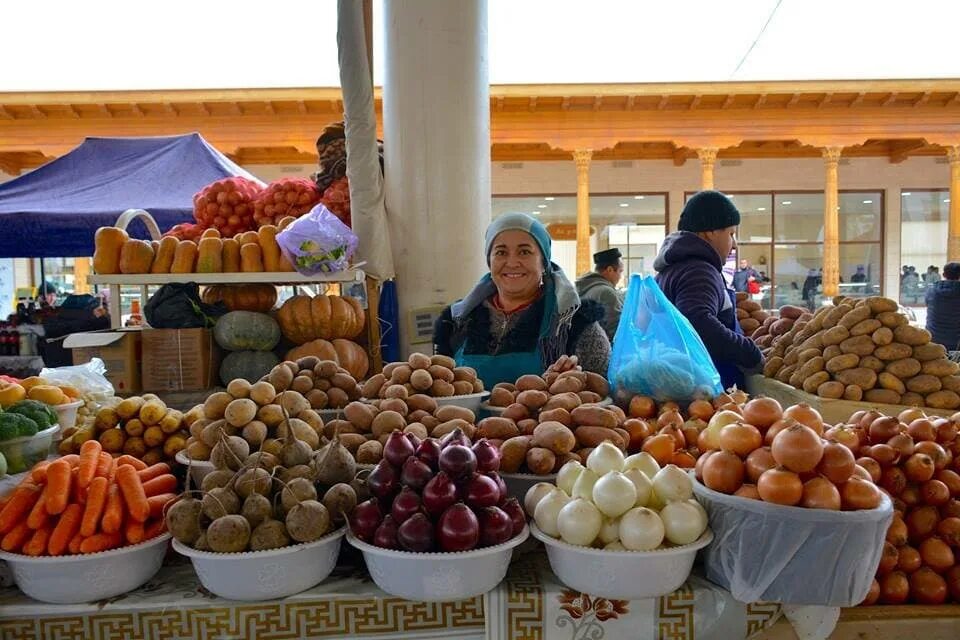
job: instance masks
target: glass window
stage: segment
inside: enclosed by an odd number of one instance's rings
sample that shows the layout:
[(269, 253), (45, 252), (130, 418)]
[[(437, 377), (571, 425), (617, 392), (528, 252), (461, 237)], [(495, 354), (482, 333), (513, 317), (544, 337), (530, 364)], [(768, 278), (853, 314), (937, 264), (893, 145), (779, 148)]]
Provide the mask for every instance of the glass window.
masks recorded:
[(744, 242), (770, 242), (772, 235), (772, 196), (768, 194), (747, 194), (735, 193), (730, 195), (741, 214), (741, 222), (738, 232), (738, 240)]
[(822, 277), (823, 249), (821, 244), (775, 244), (774, 295), (774, 306), (779, 307), (785, 304), (799, 304), (811, 309), (818, 307), (822, 304)]
[(777, 242), (823, 242), (824, 195), (821, 191), (817, 193), (775, 193), (775, 213), (774, 217), (775, 237)]
[(738, 253), (738, 263), (744, 260), (748, 261), (748, 266), (757, 271), (760, 276), (759, 281), (760, 293), (751, 295), (752, 299), (766, 308), (770, 308), (772, 304), (771, 298), (773, 291), (772, 285), (771, 254), (771, 248), (769, 244), (744, 244), (739, 246)]
[(881, 247), (880, 243), (847, 244), (841, 243), (840, 248), (840, 293), (847, 296), (860, 297), (880, 295), (882, 279), (881, 264)]
[(940, 279), (947, 254), (947, 244), (950, 196), (948, 190), (903, 190), (901, 194), (901, 251), (900, 274), (900, 302), (905, 305), (924, 307), (926, 289)]
[(839, 229), (841, 242), (854, 241), (881, 241), (882, 197), (881, 192), (841, 192), (839, 196), (839, 219), (840, 225)]

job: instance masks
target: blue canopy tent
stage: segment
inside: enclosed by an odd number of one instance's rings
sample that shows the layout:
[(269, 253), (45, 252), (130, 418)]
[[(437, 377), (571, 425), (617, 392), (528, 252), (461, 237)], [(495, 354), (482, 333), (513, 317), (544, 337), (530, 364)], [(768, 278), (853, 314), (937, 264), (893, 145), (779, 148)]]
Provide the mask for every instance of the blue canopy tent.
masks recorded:
[[(142, 138), (88, 138), (73, 151), (25, 175), (0, 185), (0, 257), (73, 257), (94, 255), (94, 232), (98, 227), (112, 225), (123, 211), (132, 208), (146, 209), (155, 219), (162, 231), (176, 224), (193, 221), (193, 195), (209, 183), (227, 177), (240, 176), (261, 182), (206, 142), (198, 133), (179, 136)], [(127, 230), (135, 237), (149, 239), (145, 226), (137, 220)]]

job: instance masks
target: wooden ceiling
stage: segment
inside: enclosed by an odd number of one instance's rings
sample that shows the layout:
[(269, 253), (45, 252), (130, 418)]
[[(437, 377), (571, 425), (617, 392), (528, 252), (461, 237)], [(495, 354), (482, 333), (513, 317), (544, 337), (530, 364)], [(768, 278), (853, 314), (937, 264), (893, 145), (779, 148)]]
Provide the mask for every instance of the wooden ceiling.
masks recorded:
[[(960, 80), (884, 81), (564, 85), (510, 85), (490, 87), (492, 160), (497, 161), (568, 160), (575, 148), (592, 148), (598, 160), (670, 159), (678, 165), (696, 157), (697, 147), (717, 147), (721, 158), (770, 158), (819, 157), (822, 146), (842, 146), (846, 157), (887, 157), (893, 163), (918, 155), (943, 155), (945, 145), (960, 145)], [(20, 93), (0, 93), (0, 171), (14, 175), (64, 154), (88, 136), (126, 136), (169, 135), (195, 131), (242, 164), (310, 164), (316, 161), (314, 142), (324, 125), (342, 118), (343, 105), (339, 88), (271, 89)], [(378, 116), (382, 107), (381, 92), (375, 91)]]

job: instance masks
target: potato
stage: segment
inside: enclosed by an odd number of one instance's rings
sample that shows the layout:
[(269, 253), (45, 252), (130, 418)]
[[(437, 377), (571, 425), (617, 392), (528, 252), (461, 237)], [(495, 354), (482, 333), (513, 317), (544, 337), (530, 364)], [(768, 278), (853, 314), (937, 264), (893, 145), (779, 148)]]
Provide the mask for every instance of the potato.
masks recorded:
[(256, 418), (257, 419), (265, 424), (269, 427), (275, 427), (281, 423), (285, 418), (283, 410), (279, 404), (270, 404), (263, 406), (258, 410)]
[(142, 397), (134, 396), (123, 400), (119, 403), (113, 409), (119, 418), (125, 420), (137, 417), (141, 408), (145, 403)]
[(546, 391), (549, 387), (541, 376), (528, 374), (518, 378), (515, 385), (517, 391), (525, 391), (529, 390), (542, 391)]
[(373, 421), (378, 412), (373, 406), (359, 402), (351, 402), (344, 408), (344, 415), (346, 419), (360, 430), (364, 432), (369, 432)]
[(765, 363), (763, 369), (763, 375), (769, 378), (774, 377), (779, 370), (784, 366), (783, 357), (775, 356), (768, 359)]
[(621, 435), (612, 429), (596, 426), (579, 426), (574, 431), (575, 436), (580, 447), (595, 447), (604, 441), (609, 441), (622, 449), (626, 444), (623, 440)]
[(922, 373), (935, 376), (939, 378), (956, 374), (960, 371), (960, 367), (957, 363), (945, 358), (941, 359), (931, 360), (922, 363)]
[(880, 359), (886, 361), (894, 361), (912, 357), (913, 349), (908, 345), (895, 342), (888, 345), (877, 347), (873, 354)]
[(836, 306), (825, 315), (822, 326), (826, 329), (829, 329), (837, 326), (841, 319), (853, 310), (853, 306), (844, 302), (843, 304)]
[(296, 374), (300, 370), (293, 371), (283, 363), (274, 367), (267, 376), (267, 381), (272, 385), (277, 393), (285, 391), (290, 387)]
[(159, 426), (155, 425), (149, 427), (144, 431), (143, 438), (147, 447), (152, 447), (161, 446), (166, 438), (166, 435)]
[(441, 437), (457, 429), (463, 431), (471, 440), (477, 431), (477, 428), (472, 424), (461, 419), (456, 418), (451, 420), (443, 422), (432, 429), (430, 435), (435, 438)]
[(429, 356), (421, 353), (412, 353), (408, 358), (407, 362), (412, 369), (419, 369), (426, 370), (431, 366), (432, 362)]
[(435, 417), (430, 415), (427, 415), (420, 419), (420, 422), (429, 430), (431, 430), (440, 424), (441, 424), (441, 421)]
[(799, 346), (800, 351), (811, 348), (822, 349), (827, 345), (823, 341), (823, 333), (818, 333), (803, 341)]
[(527, 452), (529, 450), (531, 438), (527, 436), (517, 436), (504, 441), (500, 448), (501, 458), (500, 471), (507, 473), (517, 473), (525, 461)]
[(893, 391), (901, 395), (906, 392), (906, 388), (901, 378), (889, 372), (885, 371), (878, 375), (878, 382), (881, 388)]
[(894, 337), (897, 342), (908, 345), (913, 346), (925, 345), (931, 341), (931, 335), (927, 330), (907, 325), (894, 328)]
[(871, 403), (892, 404), (896, 405), (901, 403), (901, 395), (892, 390), (884, 389), (873, 389), (865, 391), (864, 400)]
[(946, 390), (940, 390), (927, 395), (925, 399), (927, 406), (937, 409), (944, 409), (951, 410), (960, 408), (960, 395), (952, 391)]
[(342, 433), (339, 437), (340, 442), (355, 458), (359, 447), (368, 442), (367, 438), (364, 434), (348, 433)]
[(408, 397), (406, 401), (409, 410), (413, 411), (420, 410), (432, 414), (437, 410), (438, 406), (436, 399), (430, 396), (423, 394), (415, 394)]
[[(583, 382), (575, 378), (567, 377), (568, 378), (559, 377), (550, 387), (550, 394), (556, 395), (569, 392), (578, 393), (583, 390)], [(536, 393), (543, 393), (541, 392), (533, 392)]]
[(455, 381), (465, 381), (473, 383), (477, 380), (477, 372), (471, 367), (457, 367), (453, 369)]
[(349, 394), (340, 388), (334, 387), (330, 387), (326, 392), (328, 400), (328, 404), (327, 408), (334, 408), (339, 409), (344, 407), (353, 399), (359, 399), (359, 395), (355, 398), (351, 398)]
[(128, 436), (137, 437), (142, 436), (146, 428), (146, 426), (137, 418), (132, 418), (123, 425), (124, 430)]
[(823, 398), (834, 399), (838, 399), (842, 398), (845, 390), (843, 383), (835, 381), (827, 381), (819, 385), (816, 390), (816, 395)]
[(573, 420), (571, 414), (566, 409), (560, 408), (540, 412), (538, 418), (540, 422), (544, 422), (551, 421), (558, 422), (568, 427), (573, 426)]
[(359, 445), (355, 452), (356, 462), (363, 464), (378, 464), (382, 458), (383, 447), (379, 441), (375, 440), (371, 440)]
[(885, 363), (876, 357), (871, 355), (872, 356), (865, 356), (861, 358), (858, 366), (870, 369), (878, 373), (885, 369)]
[(920, 407), (925, 406), (925, 399), (922, 395), (909, 391), (901, 396), (900, 405), (911, 407)]
[(776, 374), (776, 379), (782, 382), (787, 383), (792, 375), (797, 369), (797, 364), (782, 367)]
[(802, 381), (802, 387), (805, 392), (813, 394), (818, 392), (817, 391), (821, 385), (830, 381), (831, 377), (829, 373), (825, 371), (820, 371), (814, 373)]
[(186, 446), (187, 438), (180, 434), (173, 434), (168, 437), (163, 444), (163, 456), (168, 459), (173, 459), (179, 451), (183, 450)]
[(237, 427), (241, 427), (255, 419), (257, 414), (258, 408), (257, 403), (248, 398), (240, 398), (232, 401), (228, 404), (224, 412), (224, 419), (233, 426)]
[(894, 339), (893, 330), (887, 327), (880, 327), (871, 334), (871, 338), (874, 343), (879, 346), (885, 346), (891, 344)]
[(267, 426), (263, 423), (257, 420), (253, 420), (245, 425), (242, 430), (241, 435), (252, 447), (259, 447), (262, 442), (267, 438), (269, 432)]
[(275, 400), (290, 417), (294, 417), (311, 408), (309, 401), (299, 393), (294, 391), (284, 391), (279, 394)]
[(123, 453), (137, 458), (141, 458), (147, 453), (147, 447), (142, 437), (128, 437), (123, 445)]
[[(140, 420), (147, 426), (157, 425), (162, 421), (167, 412), (167, 407), (162, 401), (156, 400), (152, 400), (143, 404), (139, 412)], [(223, 395), (230, 397), (227, 393)]]
[(869, 307), (865, 305), (863, 306), (855, 307), (843, 316), (838, 323), (838, 326), (842, 326), (851, 331), (851, 335), (862, 335), (873, 332), (869, 331), (857, 334), (853, 333), (851, 330), (862, 322), (871, 318), (872, 313)]
[(860, 356), (867, 356), (873, 354), (876, 347), (870, 336), (863, 335), (849, 338), (840, 343), (840, 348), (843, 353), (854, 353)]
[(431, 364), (443, 367), (451, 370), (455, 368), (456, 364), (454, 359), (448, 356), (440, 354), (437, 354), (430, 357)]
[(909, 324), (909, 320), (901, 313), (894, 311), (887, 312), (880, 312), (876, 317), (883, 325), (885, 327), (892, 329)]
[(908, 390), (925, 396), (941, 390), (942, 386), (940, 379), (931, 375), (922, 374), (911, 378), (905, 382), (906, 386)]
[(388, 435), (395, 430), (402, 430), (407, 424), (405, 418), (400, 413), (388, 410), (379, 412), (373, 419), (370, 425), (370, 429), (376, 439), (385, 434)]
[(921, 362), (944, 359), (947, 357), (947, 350), (943, 345), (933, 342), (922, 345), (914, 346), (912, 356)]
[(877, 381), (877, 376), (876, 372), (870, 369), (857, 367), (857, 368), (844, 370), (836, 373), (835, 378), (846, 385), (856, 385), (865, 390), (873, 389)]
[(789, 305), (785, 305), (780, 308), (780, 314), (782, 318), (793, 319), (795, 320), (801, 317), (806, 311), (805, 309), (795, 306)]
[(234, 399), (231, 395), (225, 392), (216, 392), (207, 397), (204, 403), (204, 414), (206, 418), (213, 420), (223, 419), (226, 408)]
[(960, 393), (960, 375), (953, 375), (949, 376), (945, 376), (941, 378), (942, 389), (952, 391), (956, 393)]
[(403, 434), (415, 434), (421, 441), (429, 437), (429, 430), (421, 423), (416, 422), (407, 425), (403, 430)]
[(536, 447), (546, 448), (555, 454), (560, 455), (571, 452), (577, 446), (577, 441), (573, 432), (566, 426), (558, 422), (549, 421), (542, 422), (534, 429), (532, 443)]
[(506, 408), (501, 415), (501, 417), (508, 418), (517, 421), (531, 417), (530, 410), (525, 405), (518, 403), (514, 403)]
[(872, 318), (867, 318), (850, 328), (850, 335), (855, 337), (865, 335), (871, 335), (878, 329), (882, 328), (880, 321)]
[(889, 298), (883, 297), (870, 297), (865, 300), (866, 305), (868, 306), (873, 314), (878, 314), (886, 312), (894, 312), (898, 310), (899, 306), (897, 302)]
[(532, 474), (539, 475), (544, 475), (552, 473), (556, 462), (556, 457), (554, 453), (548, 449), (540, 447), (531, 447), (526, 454), (526, 463), (527, 467)]
[(818, 356), (811, 359), (801, 366), (797, 372), (801, 377), (802, 380), (810, 377), (819, 372), (823, 371), (826, 362), (822, 356)]
[(619, 426), (619, 421), (616, 414), (601, 407), (595, 406), (578, 406), (570, 413), (574, 423), (578, 425), (605, 427), (611, 429)]
[(850, 401), (858, 402), (862, 400), (864, 392), (859, 386), (855, 385), (848, 385), (845, 389), (843, 395), (843, 399)]
[[(550, 399), (550, 395), (543, 391), (533, 390), (520, 391), (517, 395), (516, 402), (523, 405), (533, 411), (541, 409)], [(579, 381), (570, 379), (573, 384), (580, 385)], [(562, 381), (558, 380), (551, 389), (551, 393), (553, 393), (553, 388)], [(565, 392), (571, 389), (564, 389)]]
[[(453, 384), (450, 383), (443, 380), (435, 380), (430, 389), (430, 393), (435, 397), (450, 397), (456, 395), (456, 389)], [(465, 393), (460, 395), (466, 395)]]
[(817, 349), (808, 349), (799, 353), (796, 364), (801, 366), (810, 360), (814, 358), (819, 357), (823, 355), (821, 350)]
[(477, 432), (479, 437), (490, 439), (498, 439), (505, 440), (516, 436), (520, 434), (517, 424), (511, 419), (499, 417), (488, 417), (477, 423)]
[(571, 412), (582, 403), (578, 395), (574, 393), (564, 393), (551, 397), (550, 400), (540, 409), (543, 411), (559, 408), (563, 408)]
[(121, 429), (110, 429), (101, 433), (98, 439), (104, 451), (111, 453), (120, 453), (123, 449), (127, 436)]
[[(792, 366), (796, 367), (799, 366), (799, 353), (806, 351), (808, 349), (796, 348), (797, 349), (792, 349), (785, 355), (784, 360), (784, 364), (788, 366)], [(819, 351), (822, 347), (817, 348), (811, 350)]]
[(361, 391), (362, 397), (369, 399), (375, 398), (379, 396), (379, 392), (386, 382), (386, 376), (382, 373), (378, 373), (369, 378), (362, 386)]
[(793, 387), (801, 390), (805, 377), (801, 374), (799, 368), (789, 377), (788, 384)]
[(475, 415), (470, 409), (454, 405), (446, 405), (436, 408), (433, 415), (442, 422), (445, 422), (454, 419), (460, 419), (470, 423), (475, 423)]
[(451, 368), (449, 368), (435, 364), (429, 367), (427, 371), (431, 377), (431, 380), (439, 379), (451, 383), (455, 382), (455, 377)]
[(848, 369), (854, 368), (859, 364), (860, 358), (855, 354), (849, 354), (839, 355), (829, 360), (825, 363), (825, 370), (831, 373), (836, 373)]
[(593, 392), (587, 391), (582, 391), (576, 395), (578, 395), (580, 399), (582, 404), (595, 404), (600, 402), (604, 399), (600, 395)]
[(607, 397), (609, 394), (609, 384), (604, 376), (593, 372), (586, 372), (586, 388), (587, 390), (597, 394), (603, 398)]
[(902, 380), (906, 380), (920, 374), (922, 367), (920, 362), (912, 358), (906, 358), (890, 362), (885, 366), (885, 371), (892, 374)]
[(517, 427), (521, 435), (528, 435), (532, 436), (535, 429), (539, 424), (537, 420), (530, 418), (519, 421), (517, 424)]
[(412, 372), (409, 382), (413, 388), (420, 392), (424, 392), (432, 388), (434, 380), (428, 371), (424, 369), (418, 369)]
[(504, 388), (496, 387), (491, 391), (491, 395), (489, 401), (490, 406), (499, 407), (505, 407), (514, 403), (514, 394)]

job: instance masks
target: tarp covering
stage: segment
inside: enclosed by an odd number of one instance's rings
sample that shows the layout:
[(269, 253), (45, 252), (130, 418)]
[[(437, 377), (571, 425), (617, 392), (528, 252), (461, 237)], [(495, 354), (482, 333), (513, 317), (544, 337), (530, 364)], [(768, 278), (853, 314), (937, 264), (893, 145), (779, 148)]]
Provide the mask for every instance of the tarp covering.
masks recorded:
[[(65, 257), (92, 256), (94, 248), (94, 233), (98, 227), (112, 225), (120, 214), (130, 208), (146, 209), (155, 219), (163, 232), (176, 224), (192, 221), (192, 196), (207, 184), (226, 177), (240, 176), (259, 181), (210, 145), (197, 133), (179, 136), (140, 138), (88, 138), (73, 151), (20, 177), (0, 185), (0, 257)], [(145, 227), (137, 221), (128, 230), (133, 237), (148, 238)]]

